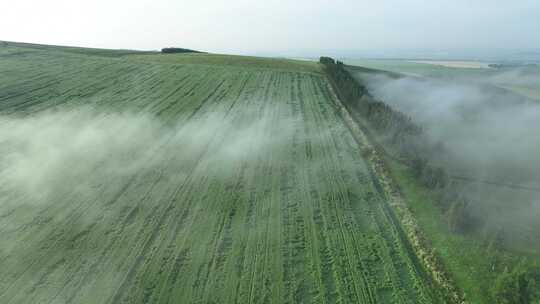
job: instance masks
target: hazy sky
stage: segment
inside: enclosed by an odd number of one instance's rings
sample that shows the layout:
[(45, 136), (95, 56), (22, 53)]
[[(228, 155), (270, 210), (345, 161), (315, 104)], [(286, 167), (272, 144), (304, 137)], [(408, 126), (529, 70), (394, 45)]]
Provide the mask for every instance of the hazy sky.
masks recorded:
[(540, 0), (327, 0), (264, 1), (234, 0), (221, 1), (213, 0), (32, 0), (0, 0), (0, 40), (112, 48), (157, 49), (166, 46), (177, 46), (217, 52), (236, 52), (245, 53), (337, 49), (449, 49), (472, 48), (510, 48), (523, 49), (540, 48)]

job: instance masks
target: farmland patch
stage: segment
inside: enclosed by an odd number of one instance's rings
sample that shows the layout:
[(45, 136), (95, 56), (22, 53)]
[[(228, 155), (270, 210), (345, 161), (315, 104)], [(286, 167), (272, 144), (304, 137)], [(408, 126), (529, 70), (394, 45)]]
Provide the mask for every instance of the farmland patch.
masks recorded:
[(415, 259), (386, 205), (385, 198), (375, 187), (356, 143), (335, 109), (327, 80), (317, 73), (295, 72), (280, 69), (181, 64), (64, 54), (37, 50), (0, 61), (0, 89), (0, 166), (1, 173), (0, 193), (0, 303), (249, 303), (434, 303), (442, 300)]

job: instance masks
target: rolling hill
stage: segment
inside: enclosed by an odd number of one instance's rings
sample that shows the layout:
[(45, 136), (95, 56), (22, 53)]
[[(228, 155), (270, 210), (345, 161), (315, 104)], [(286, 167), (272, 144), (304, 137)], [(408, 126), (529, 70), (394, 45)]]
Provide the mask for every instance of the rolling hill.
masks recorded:
[(0, 143), (0, 167), (2, 179), (0, 187), (0, 303), (431, 303), (444, 302), (441, 292), (420, 263), (370, 169), (371, 165), (340, 115), (335, 96), (318, 63), (278, 59), (206, 54), (162, 54), (46, 47), (10, 43), (0, 47)]

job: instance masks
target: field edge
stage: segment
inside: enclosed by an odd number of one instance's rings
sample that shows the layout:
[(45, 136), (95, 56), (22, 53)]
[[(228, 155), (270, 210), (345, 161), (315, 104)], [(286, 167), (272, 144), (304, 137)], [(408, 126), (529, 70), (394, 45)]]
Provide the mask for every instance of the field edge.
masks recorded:
[(374, 183), (383, 197), (387, 197), (385, 203), (390, 211), (397, 219), (405, 237), (405, 241), (411, 246), (413, 253), (421, 263), (424, 270), (428, 272), (432, 280), (448, 297), (449, 303), (462, 304), (466, 303), (465, 296), (463, 292), (458, 287), (445, 268), (440, 257), (436, 253), (434, 249), (422, 231), (413, 214), (408, 207), (406, 198), (402, 193), (398, 182), (394, 179), (384, 158), (380, 156), (385, 154), (380, 152), (383, 148), (378, 145), (376, 140), (372, 136), (368, 126), (361, 122), (352, 115), (336, 93), (337, 88), (334, 87), (332, 80), (326, 77), (329, 84), (329, 89), (333, 95), (333, 100), (343, 121), (358, 144), (362, 154), (364, 156)]

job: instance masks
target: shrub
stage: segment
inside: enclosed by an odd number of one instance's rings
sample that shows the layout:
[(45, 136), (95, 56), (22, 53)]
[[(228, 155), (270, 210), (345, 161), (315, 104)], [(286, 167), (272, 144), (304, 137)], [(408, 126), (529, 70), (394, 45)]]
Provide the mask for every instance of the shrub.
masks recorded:
[(493, 297), (498, 304), (525, 304), (540, 303), (540, 266), (531, 267), (522, 263), (512, 271), (504, 271), (497, 279), (492, 290)]
[(181, 48), (168, 47), (170, 48), (164, 48), (160, 51), (165, 54), (176, 53), (200, 53), (200, 52), (193, 50)]

